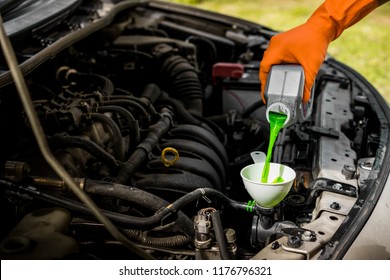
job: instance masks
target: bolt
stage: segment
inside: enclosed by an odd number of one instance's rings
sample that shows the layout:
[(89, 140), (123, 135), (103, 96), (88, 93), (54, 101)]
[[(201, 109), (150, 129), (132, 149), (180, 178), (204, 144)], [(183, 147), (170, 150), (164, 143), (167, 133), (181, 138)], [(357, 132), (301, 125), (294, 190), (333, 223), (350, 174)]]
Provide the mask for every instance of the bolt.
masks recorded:
[(301, 238), (304, 241), (313, 241), (315, 240), (315, 236), (313, 234), (310, 230), (306, 230), (302, 233)]
[(342, 190), (343, 188), (342, 184), (338, 183), (335, 183), (332, 187), (337, 190)]
[(296, 248), (300, 247), (302, 242), (300, 238), (297, 236), (290, 236), (288, 239), (287, 245), (292, 248)]
[(325, 187), (326, 186), (326, 182), (322, 181), (318, 181), (316, 184), (320, 187)]
[(373, 165), (374, 161), (370, 159), (366, 159), (366, 160), (359, 162), (359, 167), (365, 170), (372, 170)]
[(271, 249), (274, 250), (278, 249), (280, 246), (279, 242), (277, 241), (273, 242), (271, 245)]
[(228, 228), (229, 229), (225, 229), (224, 233), (225, 233), (227, 243), (231, 244), (235, 243), (236, 239), (236, 233), (234, 229)]
[(306, 231), (303, 232), (303, 236), (306, 238), (310, 238), (312, 234), (311, 231), (306, 230)]
[(365, 167), (372, 167), (373, 163), (374, 162), (369, 161), (365, 161), (365, 163), (364, 161), (362, 165)]
[(344, 165), (345, 169), (349, 171), (353, 171), (354, 173), (355, 169), (353, 166), (349, 165)]
[(350, 165), (344, 165), (344, 166), (341, 172), (345, 177), (348, 180), (352, 179), (355, 175), (356, 171), (355, 167)]
[(336, 210), (340, 210), (341, 207), (339, 203), (337, 202), (332, 202), (330, 206), (331, 209)]

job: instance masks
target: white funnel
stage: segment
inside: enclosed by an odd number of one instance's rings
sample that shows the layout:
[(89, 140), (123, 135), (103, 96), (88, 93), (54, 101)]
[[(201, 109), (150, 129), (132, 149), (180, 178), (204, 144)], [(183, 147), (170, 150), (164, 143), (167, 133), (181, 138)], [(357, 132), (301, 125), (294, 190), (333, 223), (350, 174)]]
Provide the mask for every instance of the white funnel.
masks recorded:
[[(264, 162), (260, 163), (256, 163), (245, 167), (241, 170), (240, 174), (243, 180), (245, 187), (252, 198), (256, 201), (259, 206), (266, 208), (271, 208), (279, 204), (285, 197), (291, 188), (296, 176), (295, 170), (287, 166), (275, 163), (270, 163), (268, 183), (262, 183), (261, 179), (264, 166)], [(282, 177), (284, 182), (278, 183), (272, 183), (277, 177)]]

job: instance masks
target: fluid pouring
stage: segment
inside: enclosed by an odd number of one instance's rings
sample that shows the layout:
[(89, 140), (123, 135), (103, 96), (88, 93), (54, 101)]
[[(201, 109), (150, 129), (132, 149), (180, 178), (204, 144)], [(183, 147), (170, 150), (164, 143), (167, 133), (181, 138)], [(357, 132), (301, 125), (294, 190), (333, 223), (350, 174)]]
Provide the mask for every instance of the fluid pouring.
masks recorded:
[[(269, 112), (270, 131), (270, 135), (268, 148), (264, 168), (262, 172), (262, 176), (261, 181), (262, 183), (266, 183), (268, 182), (268, 178), (271, 159), (272, 155), (273, 147), (278, 135), (280, 130), (283, 126), (287, 118), (287, 115), (273, 112)], [(278, 182), (283, 182), (283, 178), (279, 176), (273, 181)]]
[(280, 130), (296, 123), (305, 121), (311, 113), (313, 96), (313, 91), (310, 99), (307, 103), (303, 103), (304, 77), (304, 72), (302, 67), (298, 65), (275, 65), (271, 67), (265, 87), (265, 98), (267, 102), (266, 116), (270, 126), (270, 136), (267, 154), (265, 161), (249, 165), (243, 168), (240, 173), (245, 187), (248, 192), (258, 205), (264, 208), (269, 209), (276, 207), (283, 200), (290, 190), (296, 177), (296, 173), (291, 167), (273, 162), (271, 162), (273, 146)]

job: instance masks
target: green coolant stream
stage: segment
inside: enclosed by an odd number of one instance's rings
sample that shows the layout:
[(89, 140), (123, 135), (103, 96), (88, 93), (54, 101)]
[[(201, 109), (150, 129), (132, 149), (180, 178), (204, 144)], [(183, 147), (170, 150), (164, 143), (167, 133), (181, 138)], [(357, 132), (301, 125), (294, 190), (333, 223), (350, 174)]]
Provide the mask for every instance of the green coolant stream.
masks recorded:
[[(261, 180), (262, 183), (266, 183), (268, 182), (268, 178), (271, 159), (272, 155), (273, 147), (277, 137), (280, 130), (283, 126), (287, 118), (287, 115), (278, 113), (270, 112), (269, 114), (270, 132), (270, 136), (267, 154)], [(285, 181), (279, 176), (272, 182), (275, 183), (279, 183)]]

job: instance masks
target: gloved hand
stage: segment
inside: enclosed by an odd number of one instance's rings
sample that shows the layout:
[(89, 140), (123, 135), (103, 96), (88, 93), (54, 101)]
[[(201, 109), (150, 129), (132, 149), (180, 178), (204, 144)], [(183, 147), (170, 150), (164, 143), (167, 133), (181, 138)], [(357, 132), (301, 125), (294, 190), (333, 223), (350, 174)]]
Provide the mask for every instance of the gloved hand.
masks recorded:
[(310, 99), (310, 91), (318, 71), (326, 56), (328, 45), (339, 36), (347, 28), (351, 26), (367, 15), (379, 5), (378, 1), (374, 0), (326, 0), (312, 15), (305, 23), (288, 31), (273, 36), (261, 62), (259, 76), (262, 88), (261, 93), (263, 101), (265, 104), (264, 90), (268, 74), (272, 65), (281, 64), (299, 64), (303, 67), (305, 74), (305, 85), (303, 99), (305, 103)]

